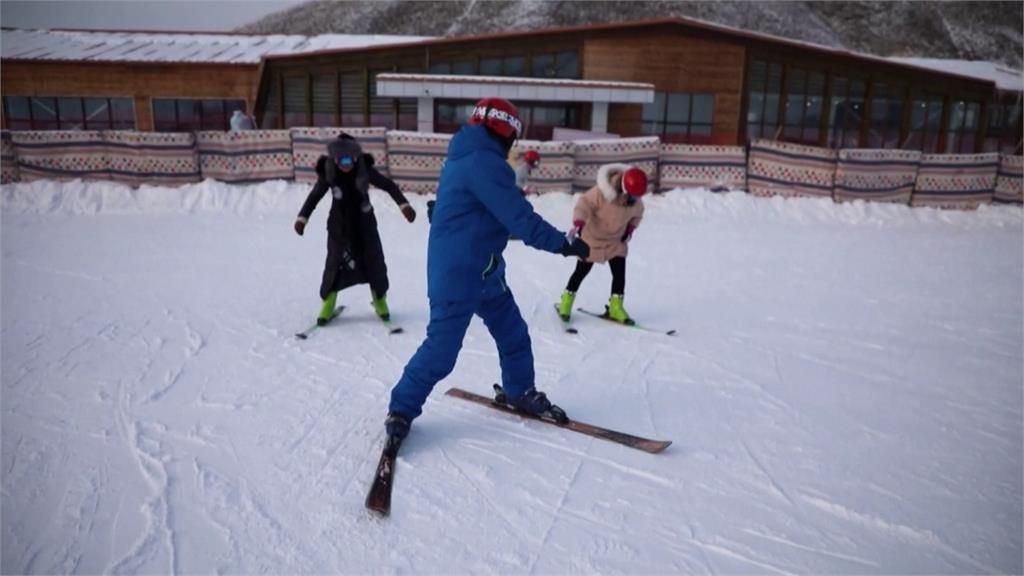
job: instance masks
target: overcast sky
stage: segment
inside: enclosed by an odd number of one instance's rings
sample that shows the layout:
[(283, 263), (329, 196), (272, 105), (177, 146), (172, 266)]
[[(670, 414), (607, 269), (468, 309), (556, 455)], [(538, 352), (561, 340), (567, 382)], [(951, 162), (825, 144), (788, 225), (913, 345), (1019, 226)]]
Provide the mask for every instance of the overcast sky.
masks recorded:
[(129, 30), (224, 31), (229, 31), (241, 25), (249, 23), (265, 15), (290, 8), (306, 0), (30, 0), (0, 0), (0, 26), (17, 28), (57, 28)]

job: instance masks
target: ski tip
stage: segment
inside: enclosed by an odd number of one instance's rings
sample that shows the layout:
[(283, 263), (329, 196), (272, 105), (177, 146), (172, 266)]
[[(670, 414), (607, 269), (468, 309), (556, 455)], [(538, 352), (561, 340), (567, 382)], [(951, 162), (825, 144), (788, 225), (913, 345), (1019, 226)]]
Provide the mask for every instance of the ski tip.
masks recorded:
[(389, 330), (389, 334), (400, 334), (404, 332), (404, 329), (400, 327), (396, 327)]
[(677, 331), (674, 329), (673, 329), (666, 332), (666, 335), (671, 336), (675, 335)]

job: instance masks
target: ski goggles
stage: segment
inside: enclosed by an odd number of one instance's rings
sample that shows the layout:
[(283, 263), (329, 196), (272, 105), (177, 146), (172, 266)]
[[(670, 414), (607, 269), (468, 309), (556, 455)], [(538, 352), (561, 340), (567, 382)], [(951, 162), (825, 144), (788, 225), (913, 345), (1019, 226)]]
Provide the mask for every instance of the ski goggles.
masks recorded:
[(341, 155), (336, 158), (336, 162), (340, 167), (348, 168), (354, 166), (354, 158), (349, 155)]

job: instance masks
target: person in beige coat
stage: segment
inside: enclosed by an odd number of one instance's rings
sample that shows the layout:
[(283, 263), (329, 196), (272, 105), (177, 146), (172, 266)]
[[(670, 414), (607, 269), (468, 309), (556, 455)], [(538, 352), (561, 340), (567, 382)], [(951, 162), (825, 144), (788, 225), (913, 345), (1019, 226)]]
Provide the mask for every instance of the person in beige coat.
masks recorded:
[(623, 306), (625, 283), (625, 261), (628, 254), (628, 242), (643, 218), (644, 206), (641, 198), (646, 191), (648, 181), (645, 172), (639, 168), (623, 164), (606, 164), (599, 169), (595, 186), (579, 197), (573, 213), (573, 227), (569, 235), (579, 235), (590, 247), (590, 256), (585, 260), (579, 259), (562, 296), (558, 309), (559, 316), (567, 322), (570, 318), (575, 297), (580, 285), (595, 263), (608, 263), (612, 273), (611, 295), (605, 313), (608, 318), (626, 324), (634, 324)]

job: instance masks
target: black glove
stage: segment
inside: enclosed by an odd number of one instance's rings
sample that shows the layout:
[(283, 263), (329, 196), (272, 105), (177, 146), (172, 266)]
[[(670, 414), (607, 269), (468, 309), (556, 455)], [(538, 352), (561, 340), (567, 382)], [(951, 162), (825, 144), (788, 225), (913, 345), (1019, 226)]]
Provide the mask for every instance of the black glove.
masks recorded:
[(416, 217), (416, 213), (414, 209), (408, 204), (403, 204), (400, 209), (403, 215), (409, 223), (413, 223)]
[(427, 214), (428, 222), (432, 223), (432, 217), (434, 209), (436, 202), (435, 200), (429, 200), (427, 203)]
[(301, 236), (304, 235), (305, 221), (297, 219), (294, 223), (294, 229), (297, 234)]
[(564, 256), (575, 256), (581, 259), (587, 259), (590, 254), (590, 248), (588, 244), (579, 237), (575, 237), (571, 242), (567, 238), (560, 251), (558, 252)]

